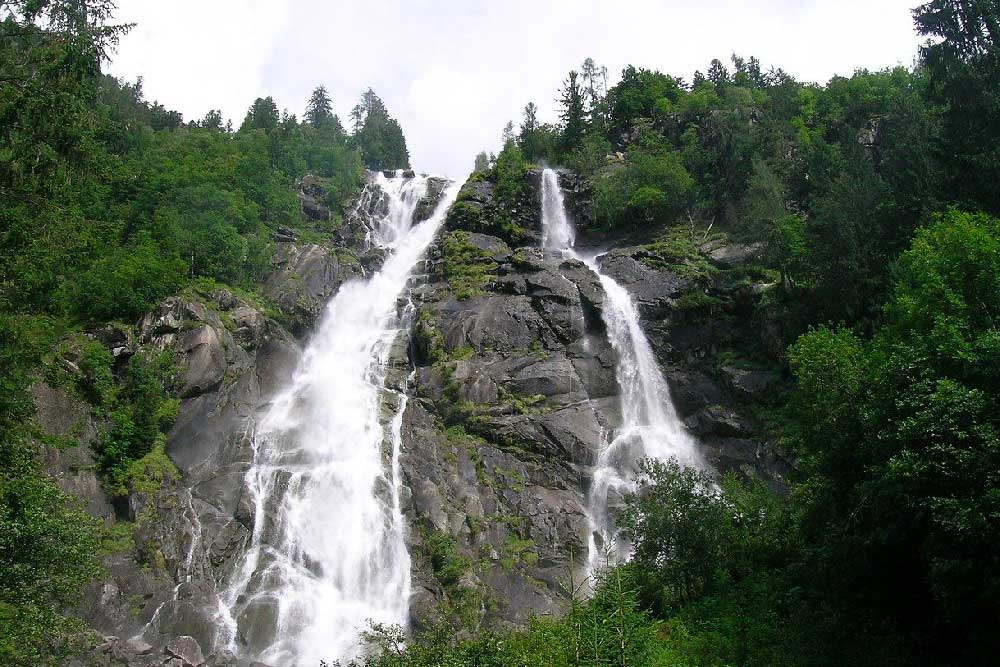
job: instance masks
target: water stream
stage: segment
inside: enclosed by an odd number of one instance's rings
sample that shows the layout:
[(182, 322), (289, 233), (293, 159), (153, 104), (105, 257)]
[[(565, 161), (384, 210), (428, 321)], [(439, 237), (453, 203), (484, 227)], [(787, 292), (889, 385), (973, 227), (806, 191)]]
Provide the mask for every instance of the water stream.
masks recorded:
[(394, 340), (405, 327), (408, 309), (399, 306), (413, 269), (434, 237), (461, 184), (450, 184), (429, 220), (414, 225), (414, 212), (428, 188), (426, 177), (403, 178), (401, 172), (391, 179), (379, 173), (364, 194), (383, 213), (370, 228), (369, 243), (384, 248), (387, 256), (381, 269), (366, 279), (345, 283), (330, 301), (318, 329), (305, 350), (289, 386), (279, 394), (257, 424), (253, 438), (254, 459), (244, 481), (255, 511), (251, 542), (219, 607), (229, 649), (278, 667), (348, 660), (360, 654), (359, 634), (369, 620), (406, 626), (410, 592), (410, 558), (404, 542), (404, 523), (400, 508), (400, 428), (405, 396), (385, 387), (388, 356)]
[(609, 559), (616, 563), (628, 557), (631, 547), (617, 533), (614, 523), (614, 509), (621, 496), (635, 489), (634, 478), (638, 461), (647, 457), (665, 460), (674, 458), (684, 465), (703, 466), (695, 441), (684, 427), (673, 406), (669, 388), (641, 326), (638, 312), (628, 292), (612, 278), (603, 272), (596, 257), (579, 253), (574, 249), (575, 233), (566, 211), (557, 171), (545, 168), (542, 175), (542, 217), (544, 249), (581, 260), (597, 274), (605, 293), (602, 316), (610, 342), (618, 358), (616, 374), (620, 392), (621, 423), (599, 454), (587, 500), (588, 517), (591, 525), (588, 553), (588, 575), (592, 573)]

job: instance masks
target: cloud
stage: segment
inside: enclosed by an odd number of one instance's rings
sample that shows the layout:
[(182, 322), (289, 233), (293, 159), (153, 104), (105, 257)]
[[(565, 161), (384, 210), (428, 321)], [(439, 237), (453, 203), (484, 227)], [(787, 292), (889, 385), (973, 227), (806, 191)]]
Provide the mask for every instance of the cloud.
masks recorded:
[(371, 1), (269, 0), (152, 3), (147, 0), (121, 0), (119, 18), (139, 25), (124, 41), (109, 71), (130, 79), (143, 75), (147, 95), (193, 119), (216, 107), (238, 124), (254, 97), (271, 94), (280, 106), (300, 114), (313, 87), (324, 83), (333, 96), (336, 109), (344, 118), (364, 88), (372, 86), (403, 125), (416, 169), (455, 175), (467, 172), (477, 151), (499, 149), (501, 128), (507, 120), (519, 121), (522, 107), (530, 100), (539, 105), (542, 121), (556, 119), (558, 87), (568, 71), (589, 56), (607, 66), (613, 79), (629, 63), (689, 78), (695, 69), (705, 70), (712, 57), (727, 60), (731, 52), (757, 56), (764, 65), (778, 65), (799, 79), (823, 82), (835, 74), (911, 63), (918, 44), (908, 10), (916, 0), (776, 0), (659, 1), (557, 0), (389, 0)]

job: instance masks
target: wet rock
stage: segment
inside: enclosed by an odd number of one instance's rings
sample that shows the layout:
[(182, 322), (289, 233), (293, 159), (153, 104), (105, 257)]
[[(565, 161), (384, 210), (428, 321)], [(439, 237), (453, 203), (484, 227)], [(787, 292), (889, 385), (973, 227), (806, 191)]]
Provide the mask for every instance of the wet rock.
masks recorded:
[[(510, 253), (508, 242), (493, 235), (469, 231), (466, 238), (497, 264), (498, 280), (481, 295), (460, 301), (452, 298), (442, 277), (436, 273), (422, 294), (419, 319), (422, 339), (437, 336), (446, 355), (462, 352), (463, 358), (439, 360), (434, 366), (424, 353), (410, 359), (419, 366), (411, 389), (419, 399), (409, 401), (403, 420), (403, 470), (413, 494), (405, 510), (411, 522), (454, 536), (463, 555), (492, 560), (492, 567), (463, 574), (459, 585), (494, 602), (480, 611), (483, 623), (524, 623), (532, 613), (551, 613), (566, 604), (557, 581), (585, 557), (587, 524), (581, 480), (602, 446), (605, 429), (616, 421), (610, 397), (617, 393), (613, 353), (604, 334), (600, 311), (604, 296), (596, 276), (580, 262), (524, 247)], [(439, 619), (444, 592), (427, 563), (414, 557), (415, 627)], [(441, 421), (449, 385), (456, 388), (475, 416), (464, 427), (467, 437), (443, 432)], [(471, 191), (489, 192), (489, 186), (471, 185)], [(418, 542), (410, 552), (420, 554)]]
[(656, 319), (665, 317), (672, 311), (674, 301), (690, 287), (690, 280), (668, 270), (657, 270), (652, 268), (642, 260), (650, 254), (632, 249), (624, 249), (610, 252), (599, 258), (601, 269), (629, 292), (644, 319)]
[(210, 656), (205, 663), (206, 667), (237, 667), (238, 663), (238, 657), (231, 651), (224, 649)]
[(744, 437), (752, 434), (753, 430), (750, 423), (733, 410), (719, 405), (713, 405), (704, 408), (685, 420), (685, 425), (695, 434), (701, 436)]
[(271, 261), (271, 267), (265, 278), (262, 290), (265, 297), (271, 300), (290, 319), (293, 333), (302, 337), (311, 329), (331, 296), (344, 281), (360, 275), (360, 264), (346, 255), (339, 255), (330, 249), (314, 244), (278, 243)]
[[(427, 181), (427, 188), (426, 193), (417, 204), (414, 213), (414, 222), (418, 222), (423, 221), (431, 217), (438, 205), (445, 190), (450, 182), (446, 179), (438, 177), (430, 177)], [(409, 178), (413, 177), (413, 172), (409, 171)], [(404, 172), (404, 177), (407, 177), (406, 172)]]
[(146, 655), (152, 653), (154, 649), (152, 645), (142, 640), (142, 639), (133, 638), (126, 641), (126, 647), (129, 652), (138, 655)]
[(251, 654), (260, 653), (274, 642), (278, 615), (278, 601), (271, 597), (260, 596), (250, 601), (245, 610), (237, 620), (241, 640)]

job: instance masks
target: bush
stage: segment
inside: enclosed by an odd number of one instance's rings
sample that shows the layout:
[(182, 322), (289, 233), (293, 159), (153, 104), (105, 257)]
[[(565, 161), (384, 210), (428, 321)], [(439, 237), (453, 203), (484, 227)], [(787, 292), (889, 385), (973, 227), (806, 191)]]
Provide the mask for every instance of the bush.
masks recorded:
[(115, 249), (99, 259), (79, 277), (75, 284), (66, 286), (63, 297), (66, 310), (84, 321), (96, 321), (133, 318), (147, 310), (164, 297), (177, 290), (185, 279), (186, 264), (176, 257), (162, 255), (160, 250), (148, 235), (141, 235), (133, 246)]

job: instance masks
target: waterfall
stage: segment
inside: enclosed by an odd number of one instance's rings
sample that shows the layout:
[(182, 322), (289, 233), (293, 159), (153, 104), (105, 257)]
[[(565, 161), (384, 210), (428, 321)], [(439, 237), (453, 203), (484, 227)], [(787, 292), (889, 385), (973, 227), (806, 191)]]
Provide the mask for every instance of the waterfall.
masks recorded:
[(574, 247), (575, 234), (566, 212), (557, 172), (546, 167), (542, 175), (542, 219), (544, 248), (582, 261), (597, 274), (606, 296), (602, 314), (610, 342), (618, 358), (616, 373), (620, 394), (621, 424), (599, 454), (587, 500), (587, 509), (591, 529), (588, 552), (588, 574), (597, 570), (606, 555), (614, 561), (621, 561), (628, 557), (631, 547), (617, 536), (614, 524), (614, 505), (621, 496), (635, 489), (633, 480), (639, 459), (648, 457), (665, 460), (673, 457), (685, 465), (703, 466), (695, 441), (682, 424), (673, 406), (668, 385), (658, 365), (649, 342), (641, 328), (638, 312), (627, 291), (612, 278), (603, 273), (595, 257), (578, 254)]
[(253, 432), (253, 460), (244, 482), (255, 512), (251, 542), (219, 607), (229, 649), (278, 667), (350, 660), (362, 651), (359, 634), (369, 621), (406, 625), (410, 592), (410, 558), (404, 542), (404, 523), (400, 507), (400, 425), (405, 396), (384, 387), (391, 343), (407, 325), (407, 310), (399, 307), (412, 271), (438, 230), (461, 183), (450, 184), (429, 220), (413, 225), (413, 215), (428, 186), (426, 177), (403, 178), (400, 171), (393, 179), (377, 173), (365, 196), (385, 203), (384, 212), (372, 227), (368, 240), (388, 252), (382, 268), (367, 279), (345, 283), (330, 301), (318, 329), (305, 350), (289, 386), (275, 398)]

